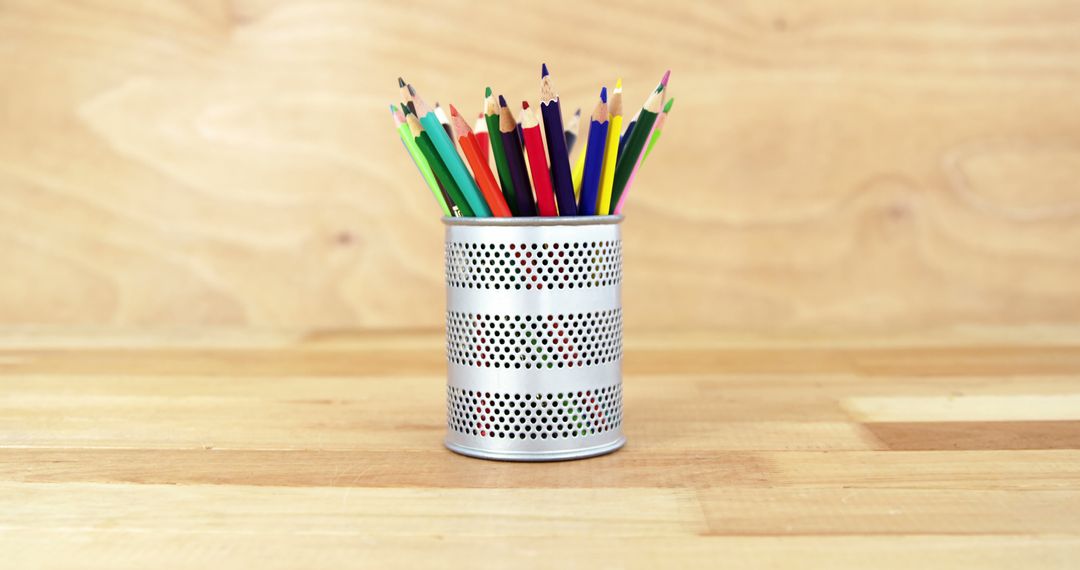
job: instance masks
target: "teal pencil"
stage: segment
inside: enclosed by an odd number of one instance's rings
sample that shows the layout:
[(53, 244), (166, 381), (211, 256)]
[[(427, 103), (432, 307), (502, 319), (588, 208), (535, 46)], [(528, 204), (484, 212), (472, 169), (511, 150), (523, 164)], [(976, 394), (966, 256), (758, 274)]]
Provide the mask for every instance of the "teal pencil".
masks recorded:
[(419, 95), (413, 94), (413, 100), (417, 112), (417, 116), (439, 154), (472, 210), (477, 217), (490, 217), (492, 214), (478, 187), (477, 183), (467, 169), (454, 144), (450, 139), (435, 113), (422, 99)]

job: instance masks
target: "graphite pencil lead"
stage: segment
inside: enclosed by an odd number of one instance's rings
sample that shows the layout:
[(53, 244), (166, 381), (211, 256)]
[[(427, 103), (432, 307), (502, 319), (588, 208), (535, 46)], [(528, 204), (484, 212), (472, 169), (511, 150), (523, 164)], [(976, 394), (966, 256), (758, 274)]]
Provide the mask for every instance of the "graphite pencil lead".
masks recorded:
[(415, 97), (416, 96), (416, 92), (414, 88), (411, 84), (407, 84), (406, 87), (410, 95), (411, 96)]
[(399, 88), (403, 88), (406, 87), (406, 83), (403, 79), (403, 78), (399, 76), (398, 78)]

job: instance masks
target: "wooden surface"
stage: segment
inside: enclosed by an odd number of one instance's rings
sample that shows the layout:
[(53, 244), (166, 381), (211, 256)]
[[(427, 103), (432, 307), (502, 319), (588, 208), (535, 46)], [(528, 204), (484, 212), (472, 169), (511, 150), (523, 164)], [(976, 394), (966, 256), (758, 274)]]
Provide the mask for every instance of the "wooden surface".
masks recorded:
[(430, 99), (478, 111), (483, 87), (490, 84), (513, 100), (537, 97), (539, 63), (550, 64), (569, 112), (594, 100), (599, 86), (624, 76), (627, 108), (634, 109), (666, 67), (673, 69), (672, 94), (678, 99), (662, 141), (633, 188), (626, 226), (626, 320), (628, 329), (906, 331), (957, 325), (1080, 323), (1080, 112), (1080, 4), (1055, 0), (951, 2), (928, 0), (881, 3), (852, 0), (741, 2), (529, 2), (271, 1), (5, 0), (0, 9), (0, 323), (94, 326), (435, 327), (441, 323), (441, 236), (437, 209), (395, 136), (386, 108), (404, 74)]
[(205, 333), (172, 336), (7, 333), (0, 338), (0, 547), (10, 568), (413, 568), (423, 566), (495, 568), (820, 567), (854, 568), (1074, 568), (1080, 557), (1080, 330), (1030, 330), (922, 338), (754, 340), (746, 337), (631, 335), (626, 346), (625, 425), (630, 444), (612, 456), (550, 465), (497, 463), (456, 456), (442, 448), (444, 397), (442, 339), (436, 333), (276, 335)]

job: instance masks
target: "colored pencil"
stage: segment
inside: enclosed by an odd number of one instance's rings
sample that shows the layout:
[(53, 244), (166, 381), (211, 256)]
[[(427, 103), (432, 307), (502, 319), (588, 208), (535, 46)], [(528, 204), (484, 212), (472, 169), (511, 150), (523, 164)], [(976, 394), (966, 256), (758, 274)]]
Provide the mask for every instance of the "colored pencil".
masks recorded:
[(650, 150), (657, 140), (662, 130), (667, 114), (670, 109), (674, 99), (673, 97), (664, 107), (664, 111), (660, 115), (655, 122), (652, 128), (649, 139), (649, 145), (639, 158), (637, 163), (623, 191), (618, 200), (614, 213), (621, 213), (627, 197), (635, 179)]
[(401, 101), (405, 104), (412, 102), (412, 97), (407, 84), (402, 77), (398, 77), (399, 90), (401, 97)]
[(444, 109), (440, 106), (439, 102), (435, 102), (434, 111), (436, 115), (450, 139), (454, 140), (457, 138), (454, 133), (448, 117)]
[(389, 105), (401, 140), (414, 163), (435, 197), (445, 216), (451, 216), (452, 213), (443, 195), (443, 191), (436, 180), (426, 159), (418, 148), (406, 122), (403, 112), (393, 105)]
[[(440, 181), (438, 177), (434, 177), (438, 186), (444, 201), (450, 209), (453, 216), (458, 217), (462, 216), (462, 212), (456, 205), (446, 189), (445, 185)], [(411, 101), (408, 103), (402, 103), (402, 111), (406, 117), (411, 115), (415, 117), (415, 104)], [(415, 145), (415, 140), (410, 131), (408, 135)], [(422, 152), (420, 156), (425, 157), (425, 163), (428, 163), (425, 156)], [(408, 128), (407, 120), (406, 122), (406, 128)], [(430, 163), (427, 167), (431, 168)]]
[(521, 125), (530, 167), (537, 208), (540, 216), (550, 217), (559, 215), (553, 191), (550, 173), (545, 154), (543, 140), (535, 110), (531, 109), (528, 102), (524, 100), (523, 104)]
[(506, 153), (503, 146), (503, 140), (499, 128), (499, 108), (491, 88), (487, 87), (485, 91), (485, 120), (487, 124), (492, 153), (505, 199), (514, 215), (521, 215), (518, 209), (517, 201)]
[[(405, 118), (418, 147), (424, 155), (435, 176), (442, 184), (454, 204), (464, 216), (473, 217), (474, 213), (434, 145), (429, 134), (423, 127), (415, 112)], [(442, 132), (441, 126), (436, 126), (436, 131)]]
[(574, 164), (572, 171), (572, 180), (575, 192), (575, 198), (580, 200), (580, 195), (581, 183), (583, 175), (588, 148), (588, 129), (592, 122), (584, 124), (586, 131), (583, 135), (583, 143), (582, 148)]
[(618, 141), (622, 126), (622, 83), (621, 78), (616, 81), (616, 85), (609, 104), (609, 124), (603, 158), (602, 174), (596, 211), (597, 215), (607, 215), (611, 213), (611, 200), (615, 169), (618, 156)]
[[(552, 188), (558, 205), (558, 216), (575, 216), (577, 211), (567, 147), (561, 112), (561, 105), (546, 64), (542, 64), (541, 90), (540, 105), (547, 145), (548, 159), (550, 163), (550, 176)], [(523, 127), (526, 122), (523, 115)], [(534, 166), (534, 180), (536, 175)], [(539, 190), (537, 196), (539, 202)]]
[(646, 160), (660, 137), (667, 117), (673, 105), (675, 99), (673, 97), (668, 99), (660, 116), (657, 120), (655, 125), (647, 147), (642, 158), (642, 164)]
[(518, 136), (517, 124), (507, 105), (504, 97), (500, 95), (498, 99), (500, 108), (500, 117), (499, 130), (515, 191), (517, 207), (516, 214), (520, 216), (536, 216), (536, 207), (532, 197), (532, 190), (528, 177), (524, 156), (522, 152), (522, 144)]
[[(452, 141), (445, 131), (435, 113), (423, 100), (419, 95), (414, 93), (413, 100), (419, 120), (432, 142), (474, 214), (478, 217), (484, 217), (491, 216), (491, 212), (482, 196), (476, 183), (466, 168)], [(461, 203), (455, 198), (455, 202), (460, 207)]]
[[(620, 139), (618, 156), (620, 160), (625, 149), (625, 146), (630, 139), (640, 117), (640, 109), (627, 126), (625, 131)], [(667, 70), (658, 84), (657, 88), (662, 87), (666, 89), (667, 84), (669, 80), (671, 71)]]
[(643, 106), (637, 123), (625, 147), (623, 155), (619, 158), (616, 168), (611, 202), (617, 204), (633, 171), (636, 167), (643, 152), (663, 102), (664, 85), (660, 84), (649, 97)]
[(478, 142), (479, 142), (481, 154), (485, 162), (489, 162), (490, 152), (490, 148), (489, 135), (486, 124), (484, 114), (480, 113), (474, 125), (473, 130), (475, 136)]
[(607, 91), (605, 86), (601, 91), (600, 99), (591, 116), (584, 171), (580, 189), (579, 210), (579, 215), (597, 215), (598, 193), (605, 150), (608, 125)]
[(621, 157), (624, 151), (625, 146), (637, 123), (641, 111), (638, 111), (631, 120), (627, 123), (624, 131), (619, 139), (618, 148), (618, 157)]
[(458, 137), (458, 143), (466, 157), (487, 203), (495, 217), (508, 217), (512, 215), (508, 207), (488, 164), (487, 157), (482, 155), (477, 138), (463, 118), (453, 105), (450, 105), (452, 126), (454, 132)]
[(567, 153), (569, 157), (578, 138), (578, 134), (580, 123), (581, 108), (578, 108), (569, 122), (564, 133), (564, 137)]

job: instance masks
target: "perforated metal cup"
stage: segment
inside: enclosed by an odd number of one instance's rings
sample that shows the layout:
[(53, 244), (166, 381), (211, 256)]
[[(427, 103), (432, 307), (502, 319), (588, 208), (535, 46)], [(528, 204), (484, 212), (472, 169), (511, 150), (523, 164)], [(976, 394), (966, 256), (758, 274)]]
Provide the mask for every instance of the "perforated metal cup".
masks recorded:
[(622, 270), (620, 225), (622, 216), (534, 218), (445, 218), (447, 307), (446, 330), (448, 367), (446, 447), (458, 453), (487, 459), (537, 461), (584, 458), (614, 451), (623, 445), (621, 368), (622, 354), (621, 278)]

